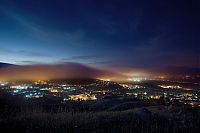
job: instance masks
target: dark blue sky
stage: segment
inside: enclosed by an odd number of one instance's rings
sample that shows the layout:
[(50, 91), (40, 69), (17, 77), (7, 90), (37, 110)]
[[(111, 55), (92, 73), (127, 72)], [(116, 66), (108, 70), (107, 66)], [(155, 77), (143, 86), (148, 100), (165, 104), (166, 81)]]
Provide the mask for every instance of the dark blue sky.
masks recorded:
[(157, 68), (173, 66), (199, 67), (199, 16), (199, 5), (198, 0), (148, 0), (144, 1), (124, 0), (0, 0), (0, 62), (5, 62), (17, 64), (55, 64), (69, 62), (75, 62), (95, 66), (139, 68)]

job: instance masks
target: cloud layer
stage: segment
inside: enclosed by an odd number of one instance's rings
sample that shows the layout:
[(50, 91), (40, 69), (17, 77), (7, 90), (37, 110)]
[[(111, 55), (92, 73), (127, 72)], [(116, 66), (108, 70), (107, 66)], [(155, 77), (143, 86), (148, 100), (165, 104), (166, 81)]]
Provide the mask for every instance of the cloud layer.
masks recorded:
[(140, 68), (110, 67), (102, 67), (100, 68), (92, 67), (77, 63), (67, 63), (63, 64), (58, 64), (54, 65), (50, 64), (46, 65), (28, 65), (22, 66), (10, 65), (10, 64), (5, 67), (0, 67), (0, 81), (15, 80), (37, 80), (42, 79), (46, 80), (51, 79), (60, 79), (67, 78), (72, 79), (79, 78), (77, 79), (84, 78), (95, 78), (116, 81), (125, 81), (129, 80), (134, 77), (152, 78), (160, 75), (173, 78), (177, 76), (190, 75), (195, 75), (199, 74), (200, 76), (200, 68), (182, 67), (166, 67), (158, 69), (153, 68), (145, 69)]
[(110, 71), (103, 69), (94, 68), (84, 65), (76, 63), (65, 63), (67, 64), (48, 65), (37, 65), (19, 66), (15, 66), (3, 68), (0, 69), (0, 80), (29, 80), (48, 79), (68, 78), (100, 78), (109, 77), (114, 79), (119, 77), (123, 78), (124, 76), (115, 72)]

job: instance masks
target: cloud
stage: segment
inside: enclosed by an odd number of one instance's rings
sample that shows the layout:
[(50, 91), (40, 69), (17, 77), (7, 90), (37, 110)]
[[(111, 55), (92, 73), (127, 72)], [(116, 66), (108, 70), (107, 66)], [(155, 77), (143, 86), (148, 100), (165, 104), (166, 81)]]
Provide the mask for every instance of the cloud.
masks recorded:
[(170, 66), (161, 68), (154, 69), (156, 68), (149, 70), (151, 71), (155, 74), (163, 74), (167, 76), (168, 77), (172, 77), (174, 78), (175, 76), (186, 75), (200, 75), (200, 67), (195, 67), (179, 66)]
[(135, 76), (150, 78), (151, 78), (155, 77), (153, 76), (164, 75), (168, 77), (171, 77), (171, 75), (176, 76), (185, 75), (189, 74), (190, 75), (195, 75), (200, 74), (200, 68), (182, 67), (175, 67), (173, 66), (169, 67), (165, 67), (157, 69), (153, 68), (144, 68), (122, 67), (92, 67), (77, 63), (72, 63), (69, 62), (64, 64), (49, 65), (51, 64), (35, 65), (13, 66), (0, 68), (0, 80), (2, 81), (13, 80), (35, 80), (42, 79), (46, 80), (51, 79), (72, 79), (79, 78), (77, 79), (84, 78), (92, 78), (105, 79), (109, 79), (113, 81), (126, 81), (131, 78)]
[(63, 58), (62, 60), (66, 61), (71, 60), (91, 60), (99, 58), (102, 58), (100, 56), (94, 55), (83, 55), (79, 56), (73, 56), (69, 58)]
[(0, 10), (5, 14), (5, 15), (11, 19), (26, 32), (26, 34), (40, 41), (44, 42), (43, 45), (47, 45), (44, 43), (56, 43), (54, 44), (62, 43), (66, 43), (69, 45), (79, 46), (83, 46), (83, 42), (82, 42), (85, 36), (85, 31), (81, 28), (76, 29), (72, 31), (70, 30), (63, 29), (59, 29), (53, 26), (44, 25), (43, 22), (37, 21), (35, 20), (37, 19), (32, 19), (22, 13), (15, 11), (8, 10), (4, 8)]
[(24, 61), (13, 61), (16, 63), (20, 65), (20, 64), (27, 65), (34, 65), (35, 63), (35, 65), (43, 63), (44, 65), (44, 62), (34, 61), (26, 60), (22, 60)]
[(48, 65), (34, 65), (20, 66), (16, 66), (5, 68), (1, 68), (0, 71), (1, 75), (0, 76), (0, 80), (30, 80), (47, 79), (51, 79), (70, 78), (101, 78), (108, 77), (112, 79), (116, 79), (121, 78), (122, 80), (124, 76), (118, 73), (113, 71), (109, 71), (105, 69), (103, 69), (95, 68), (80, 64), (76, 63), (65, 63), (67, 64)]
[(51, 55), (49, 54), (44, 53), (40, 52), (25, 50), (19, 50), (9, 49), (2, 47), (0, 47), (0, 50), (3, 52), (9, 53), (13, 53), (19, 55), (27, 56), (34, 57), (51, 57)]
[(108, 59), (107, 59), (105, 55), (82, 55), (78, 56), (73, 56), (68, 58), (64, 58), (60, 59), (61, 64), (62, 63), (69, 62), (77, 62), (87, 64), (94, 66), (103, 66), (108, 65), (112, 63), (112, 60)]
[(16, 51), (16, 53), (22, 54), (26, 56), (30, 56), (39, 57), (50, 57), (50, 55), (48, 54), (43, 53), (39, 52), (32, 51), (18, 50), (20, 51)]

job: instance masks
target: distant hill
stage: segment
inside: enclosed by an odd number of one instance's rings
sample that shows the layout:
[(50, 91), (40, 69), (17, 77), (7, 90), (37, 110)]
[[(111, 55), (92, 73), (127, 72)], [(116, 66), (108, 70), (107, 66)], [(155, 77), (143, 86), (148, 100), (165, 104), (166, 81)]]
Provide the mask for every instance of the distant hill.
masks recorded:
[(151, 71), (157, 73), (161, 74), (159, 73), (166, 75), (170, 76), (169, 77), (173, 76), (171, 77), (181, 76), (188, 75), (193, 76), (191, 75), (195, 76), (193, 75), (199, 75), (200, 73), (200, 67), (189, 67), (185, 66), (179, 67), (174, 66), (170, 66), (168, 67), (159, 68), (155, 69), (151, 69), (154, 71)]
[(12, 64), (0, 62), (0, 68), (11, 67), (9, 66), (14, 66), (16, 65)]
[(85, 85), (89, 84), (96, 83), (98, 80), (90, 78), (77, 78), (69, 79), (71, 78), (67, 78), (63, 79), (53, 79), (49, 81), (51, 82), (58, 83), (62, 83), (60, 84), (65, 83), (76, 85), (80, 84)]

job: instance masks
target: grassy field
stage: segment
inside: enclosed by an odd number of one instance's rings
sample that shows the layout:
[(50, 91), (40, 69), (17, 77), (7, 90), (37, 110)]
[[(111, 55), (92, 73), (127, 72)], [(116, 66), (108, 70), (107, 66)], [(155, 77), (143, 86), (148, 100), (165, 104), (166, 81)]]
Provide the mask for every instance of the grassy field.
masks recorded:
[(85, 102), (78, 103), (74, 102), (66, 103), (67, 106), (60, 105), (56, 106), (54, 105), (44, 109), (42, 104), (30, 103), (22, 99), (11, 96), (5, 95), (0, 95), (0, 101), (1, 105), (0, 112), (0, 132), (3, 133), (15, 132), (26, 133), (34, 133), (38, 132), (53, 133), (117, 133), (161, 133), (198, 133), (200, 130), (200, 109), (196, 108), (181, 106), (166, 106), (146, 101), (132, 101), (131, 99), (121, 100), (109, 100), (92, 102), (84, 103)]

